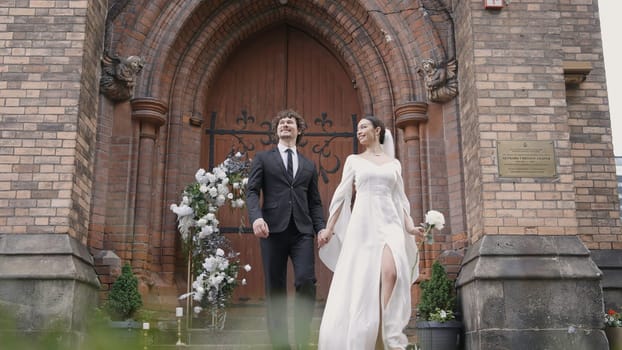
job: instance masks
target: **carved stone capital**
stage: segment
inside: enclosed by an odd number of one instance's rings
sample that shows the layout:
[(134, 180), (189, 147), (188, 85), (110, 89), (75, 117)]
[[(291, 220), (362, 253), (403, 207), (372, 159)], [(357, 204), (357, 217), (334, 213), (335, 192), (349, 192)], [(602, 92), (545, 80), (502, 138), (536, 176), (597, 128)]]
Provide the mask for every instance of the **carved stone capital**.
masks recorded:
[(155, 137), (155, 134), (161, 125), (162, 126), (166, 121), (166, 114), (169, 108), (161, 101), (152, 97), (144, 97), (140, 98), (137, 98), (130, 101), (132, 109), (132, 118), (139, 121), (141, 124), (141, 136), (150, 137)]
[(419, 124), (428, 120), (427, 112), (428, 104), (425, 102), (409, 102), (397, 106), (394, 111), (396, 118), (396, 126), (404, 131), (404, 139), (406, 142), (420, 139), (419, 138)]
[(396, 126), (401, 129), (404, 129), (409, 126), (417, 126), (419, 123), (428, 121), (427, 111), (428, 105), (426, 102), (410, 102), (396, 106), (394, 112), (396, 116)]

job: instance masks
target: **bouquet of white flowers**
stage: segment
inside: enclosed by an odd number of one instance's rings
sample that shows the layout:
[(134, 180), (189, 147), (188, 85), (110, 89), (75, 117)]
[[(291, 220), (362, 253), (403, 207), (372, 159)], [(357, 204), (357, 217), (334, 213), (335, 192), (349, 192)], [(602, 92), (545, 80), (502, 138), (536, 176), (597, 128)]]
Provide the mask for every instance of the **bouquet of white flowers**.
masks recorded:
[(424, 240), (426, 244), (434, 244), (434, 239), (432, 231), (434, 229), (441, 230), (444, 228), (445, 220), (443, 214), (435, 210), (429, 210), (425, 215), (425, 222), (420, 225), (424, 230)]

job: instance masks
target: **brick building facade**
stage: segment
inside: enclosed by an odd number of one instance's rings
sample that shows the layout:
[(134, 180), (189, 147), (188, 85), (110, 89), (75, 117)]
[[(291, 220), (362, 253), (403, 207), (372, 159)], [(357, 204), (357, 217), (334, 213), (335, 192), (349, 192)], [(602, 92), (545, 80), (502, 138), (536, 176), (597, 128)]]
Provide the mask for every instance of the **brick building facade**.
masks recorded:
[[(433, 260), (441, 259), (457, 276), (468, 349), (501, 348), (534, 337), (533, 328), (545, 328), (533, 338), (544, 343), (603, 345), (602, 306), (622, 306), (622, 283), (615, 277), (621, 269), (622, 236), (598, 13), (597, 0), (507, 0), (501, 9), (486, 9), (480, 0), (350, 1), (307, 0), (201, 1), (66, 0), (54, 1), (8, 2), (0, 11), (0, 150), (0, 301), (37, 327), (55, 314), (67, 319), (70, 330), (81, 328), (78, 316), (104, 295), (123, 262), (130, 262), (141, 280), (141, 290), (149, 304), (173, 305), (183, 283), (184, 268), (173, 215), (168, 209), (199, 167), (207, 167), (249, 130), (234, 127), (241, 116), (256, 131), (280, 108), (291, 107), (301, 111), (311, 123), (319, 139), (351, 129), (351, 115), (376, 114), (397, 134), (397, 146), (415, 221), (419, 223), (428, 208), (445, 212), (448, 224), (433, 246), (424, 249), (424, 275)], [(531, 145), (552, 144), (554, 176), (500, 176), (499, 145), (519, 141)], [(38, 285), (40, 300), (22, 297), (24, 282)], [(324, 201), (328, 199), (340, 171), (326, 173)], [(574, 300), (585, 307), (568, 317), (565, 309)], [(335, 146), (332, 150), (339, 158), (354, 150)], [(579, 330), (568, 340), (562, 340), (571, 324)], [(236, 242), (252, 251), (252, 237)], [(58, 310), (49, 309), (51, 297), (60, 301)], [(500, 320), (489, 311), (513, 316)], [(550, 301), (550, 289), (561, 291)], [(326, 161), (309, 146), (306, 151)]]

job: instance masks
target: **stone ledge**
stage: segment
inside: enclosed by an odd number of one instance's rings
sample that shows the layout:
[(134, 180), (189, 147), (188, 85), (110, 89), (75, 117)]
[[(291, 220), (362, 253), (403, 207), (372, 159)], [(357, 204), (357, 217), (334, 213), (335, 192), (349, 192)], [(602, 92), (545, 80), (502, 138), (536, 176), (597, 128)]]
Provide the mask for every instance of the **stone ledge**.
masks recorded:
[(88, 252), (87, 248), (76, 240), (64, 234), (17, 234), (13, 235), (0, 235), (0, 280), (74, 280), (88, 284), (98, 289), (100, 285), (93, 267), (94, 259)]
[(62, 255), (71, 254), (83, 260), (89, 264), (93, 265), (93, 258), (86, 247), (73, 238), (66, 234), (0, 234), (0, 255)]
[(525, 280), (530, 279), (584, 279), (598, 280), (602, 278), (602, 273), (590, 258), (590, 252), (576, 236), (500, 235), (485, 236), (468, 249), (457, 282), (458, 287), (479, 279), (485, 279), (489, 280), (500, 279), (506, 280), (519, 279)]

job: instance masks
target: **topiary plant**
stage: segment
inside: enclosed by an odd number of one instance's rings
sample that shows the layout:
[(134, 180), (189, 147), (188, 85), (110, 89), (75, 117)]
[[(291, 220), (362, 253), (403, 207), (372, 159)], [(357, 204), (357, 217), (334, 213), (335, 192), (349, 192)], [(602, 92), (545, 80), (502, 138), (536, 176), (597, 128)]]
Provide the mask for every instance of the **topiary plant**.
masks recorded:
[(421, 297), (418, 306), (419, 317), (424, 320), (429, 321), (436, 321), (443, 322), (454, 318), (453, 311), (455, 308), (455, 300), (454, 285), (453, 281), (449, 279), (447, 274), (444, 268), (440, 262), (435, 261), (432, 266), (432, 271), (431, 278), (426, 281), (422, 281), (420, 285), (421, 293)]
[(130, 265), (127, 262), (122, 268), (122, 273), (113, 284), (109, 293), (106, 308), (113, 319), (122, 320), (130, 319), (134, 315), (136, 311), (142, 307), (142, 298), (138, 290), (138, 280), (133, 273)]

